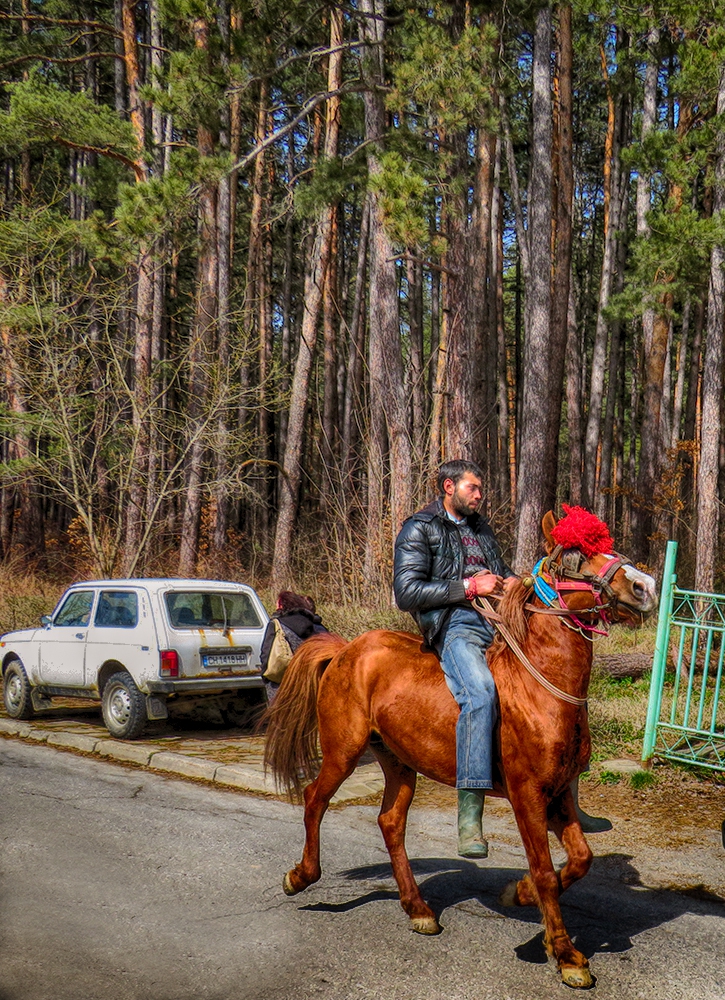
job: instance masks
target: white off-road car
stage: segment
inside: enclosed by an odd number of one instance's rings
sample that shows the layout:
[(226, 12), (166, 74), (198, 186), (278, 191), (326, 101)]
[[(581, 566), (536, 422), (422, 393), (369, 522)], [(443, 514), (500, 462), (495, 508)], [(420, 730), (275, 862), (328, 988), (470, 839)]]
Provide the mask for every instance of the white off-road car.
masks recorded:
[(0, 638), (0, 655), (5, 709), (10, 716), (23, 719), (49, 704), (53, 697), (79, 697), (101, 700), (103, 719), (110, 733), (119, 739), (139, 736), (147, 721), (167, 718), (170, 705), (214, 698), (221, 707), (253, 688), (263, 692), (259, 651), (269, 617), (253, 588), (237, 583), (190, 579), (131, 579), (80, 582), (66, 591), (51, 616), (43, 616), (40, 627), (7, 633)]

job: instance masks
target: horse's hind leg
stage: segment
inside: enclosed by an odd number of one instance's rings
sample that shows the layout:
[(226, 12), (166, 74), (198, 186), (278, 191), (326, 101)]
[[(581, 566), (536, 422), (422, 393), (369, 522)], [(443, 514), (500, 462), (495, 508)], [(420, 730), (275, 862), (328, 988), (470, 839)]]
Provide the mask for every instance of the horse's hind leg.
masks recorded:
[(390, 857), (394, 876), (399, 889), (401, 905), (410, 918), (414, 932), (430, 935), (439, 933), (441, 929), (434, 913), (425, 902), (413, 875), (405, 847), (405, 833), (408, 811), (414, 795), (417, 776), (415, 771), (401, 763), (399, 759), (377, 739), (370, 747), (380, 763), (385, 775), (385, 789), (378, 820)]
[(290, 896), (299, 893), (318, 880), (321, 876), (320, 857), (320, 825), (331, 799), (344, 780), (351, 775), (369, 739), (369, 729), (362, 718), (355, 721), (349, 719), (344, 737), (335, 729), (330, 737), (323, 739), (323, 730), (321, 725), (322, 763), (318, 777), (304, 789), (305, 806), (304, 819), (306, 835), (302, 861), (286, 874), (283, 880), (283, 891)]
[(558, 898), (562, 889), (560, 874), (554, 870), (548, 843), (548, 826), (545, 803), (539, 790), (527, 788), (511, 798), (530, 868), (530, 874), (503, 891), (502, 901), (509, 905), (538, 905), (542, 914), (545, 931), (544, 943), (548, 952), (556, 961), (564, 983), (575, 988), (588, 988), (594, 984), (587, 958), (576, 949), (565, 927)]

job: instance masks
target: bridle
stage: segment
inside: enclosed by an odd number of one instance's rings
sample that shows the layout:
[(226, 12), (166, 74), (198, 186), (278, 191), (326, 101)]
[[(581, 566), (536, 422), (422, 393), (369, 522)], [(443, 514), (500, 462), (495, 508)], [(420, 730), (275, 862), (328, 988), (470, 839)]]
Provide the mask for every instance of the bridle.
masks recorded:
[[(607, 626), (612, 624), (611, 613), (615, 611), (620, 600), (611, 586), (611, 581), (621, 567), (634, 564), (627, 557), (613, 552), (598, 573), (581, 568), (588, 562), (585, 556), (579, 549), (565, 549), (558, 544), (548, 556), (539, 561), (532, 571), (533, 588), (538, 598), (552, 611), (561, 615), (564, 624), (591, 639), (596, 635), (608, 635)], [(573, 612), (568, 609), (563, 594), (581, 590), (591, 594), (594, 601), (592, 607)], [(582, 621), (581, 615), (594, 615), (594, 622)], [(526, 605), (527, 610), (541, 613), (542, 609), (532, 605)]]
[[(566, 549), (558, 545), (535, 566), (531, 577), (535, 594), (546, 606), (542, 607), (528, 603), (523, 607), (534, 613), (560, 616), (562, 623), (591, 641), (594, 635), (607, 635), (606, 628), (597, 628), (597, 623), (606, 626), (611, 624), (610, 614), (620, 602), (611, 586), (611, 581), (619, 569), (627, 565), (633, 565), (628, 558), (617, 553), (611, 554), (599, 573), (581, 569), (588, 559), (578, 549)], [(555, 686), (531, 662), (487, 598), (478, 597), (473, 602), (474, 607), (485, 618), (493, 623), (506, 643), (526, 669), (543, 687), (556, 697), (577, 707), (586, 707), (587, 699), (572, 695)], [(573, 612), (567, 607), (562, 595), (572, 591), (589, 591), (594, 599), (593, 607)], [(581, 620), (581, 615), (595, 615), (595, 622), (590, 624)]]

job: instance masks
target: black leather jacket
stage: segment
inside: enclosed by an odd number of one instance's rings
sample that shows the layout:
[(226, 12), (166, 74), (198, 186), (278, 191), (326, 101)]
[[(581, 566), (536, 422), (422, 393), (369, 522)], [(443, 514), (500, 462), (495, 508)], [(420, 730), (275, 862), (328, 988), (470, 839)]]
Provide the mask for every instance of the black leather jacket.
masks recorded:
[[(394, 575), (394, 589), (396, 601), (399, 608), (412, 614), (428, 644), (432, 646), (453, 606), (467, 604), (463, 580), (464, 552), (458, 527), (447, 517), (441, 498), (406, 519), (395, 542)], [(503, 559), (498, 543), (487, 519), (480, 515), (474, 514), (468, 517), (468, 525), (477, 537), (490, 571), (505, 578), (514, 574)]]

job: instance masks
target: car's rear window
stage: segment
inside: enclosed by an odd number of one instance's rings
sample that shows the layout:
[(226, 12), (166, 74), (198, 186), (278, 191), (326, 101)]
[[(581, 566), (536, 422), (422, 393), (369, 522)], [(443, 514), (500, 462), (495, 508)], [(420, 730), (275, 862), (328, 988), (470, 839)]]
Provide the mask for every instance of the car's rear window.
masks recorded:
[(136, 592), (110, 591), (101, 591), (94, 621), (96, 627), (134, 628), (138, 621), (138, 600)]
[(245, 593), (228, 592), (176, 591), (165, 594), (165, 599), (171, 625), (175, 628), (260, 628), (262, 623), (249, 595)]

